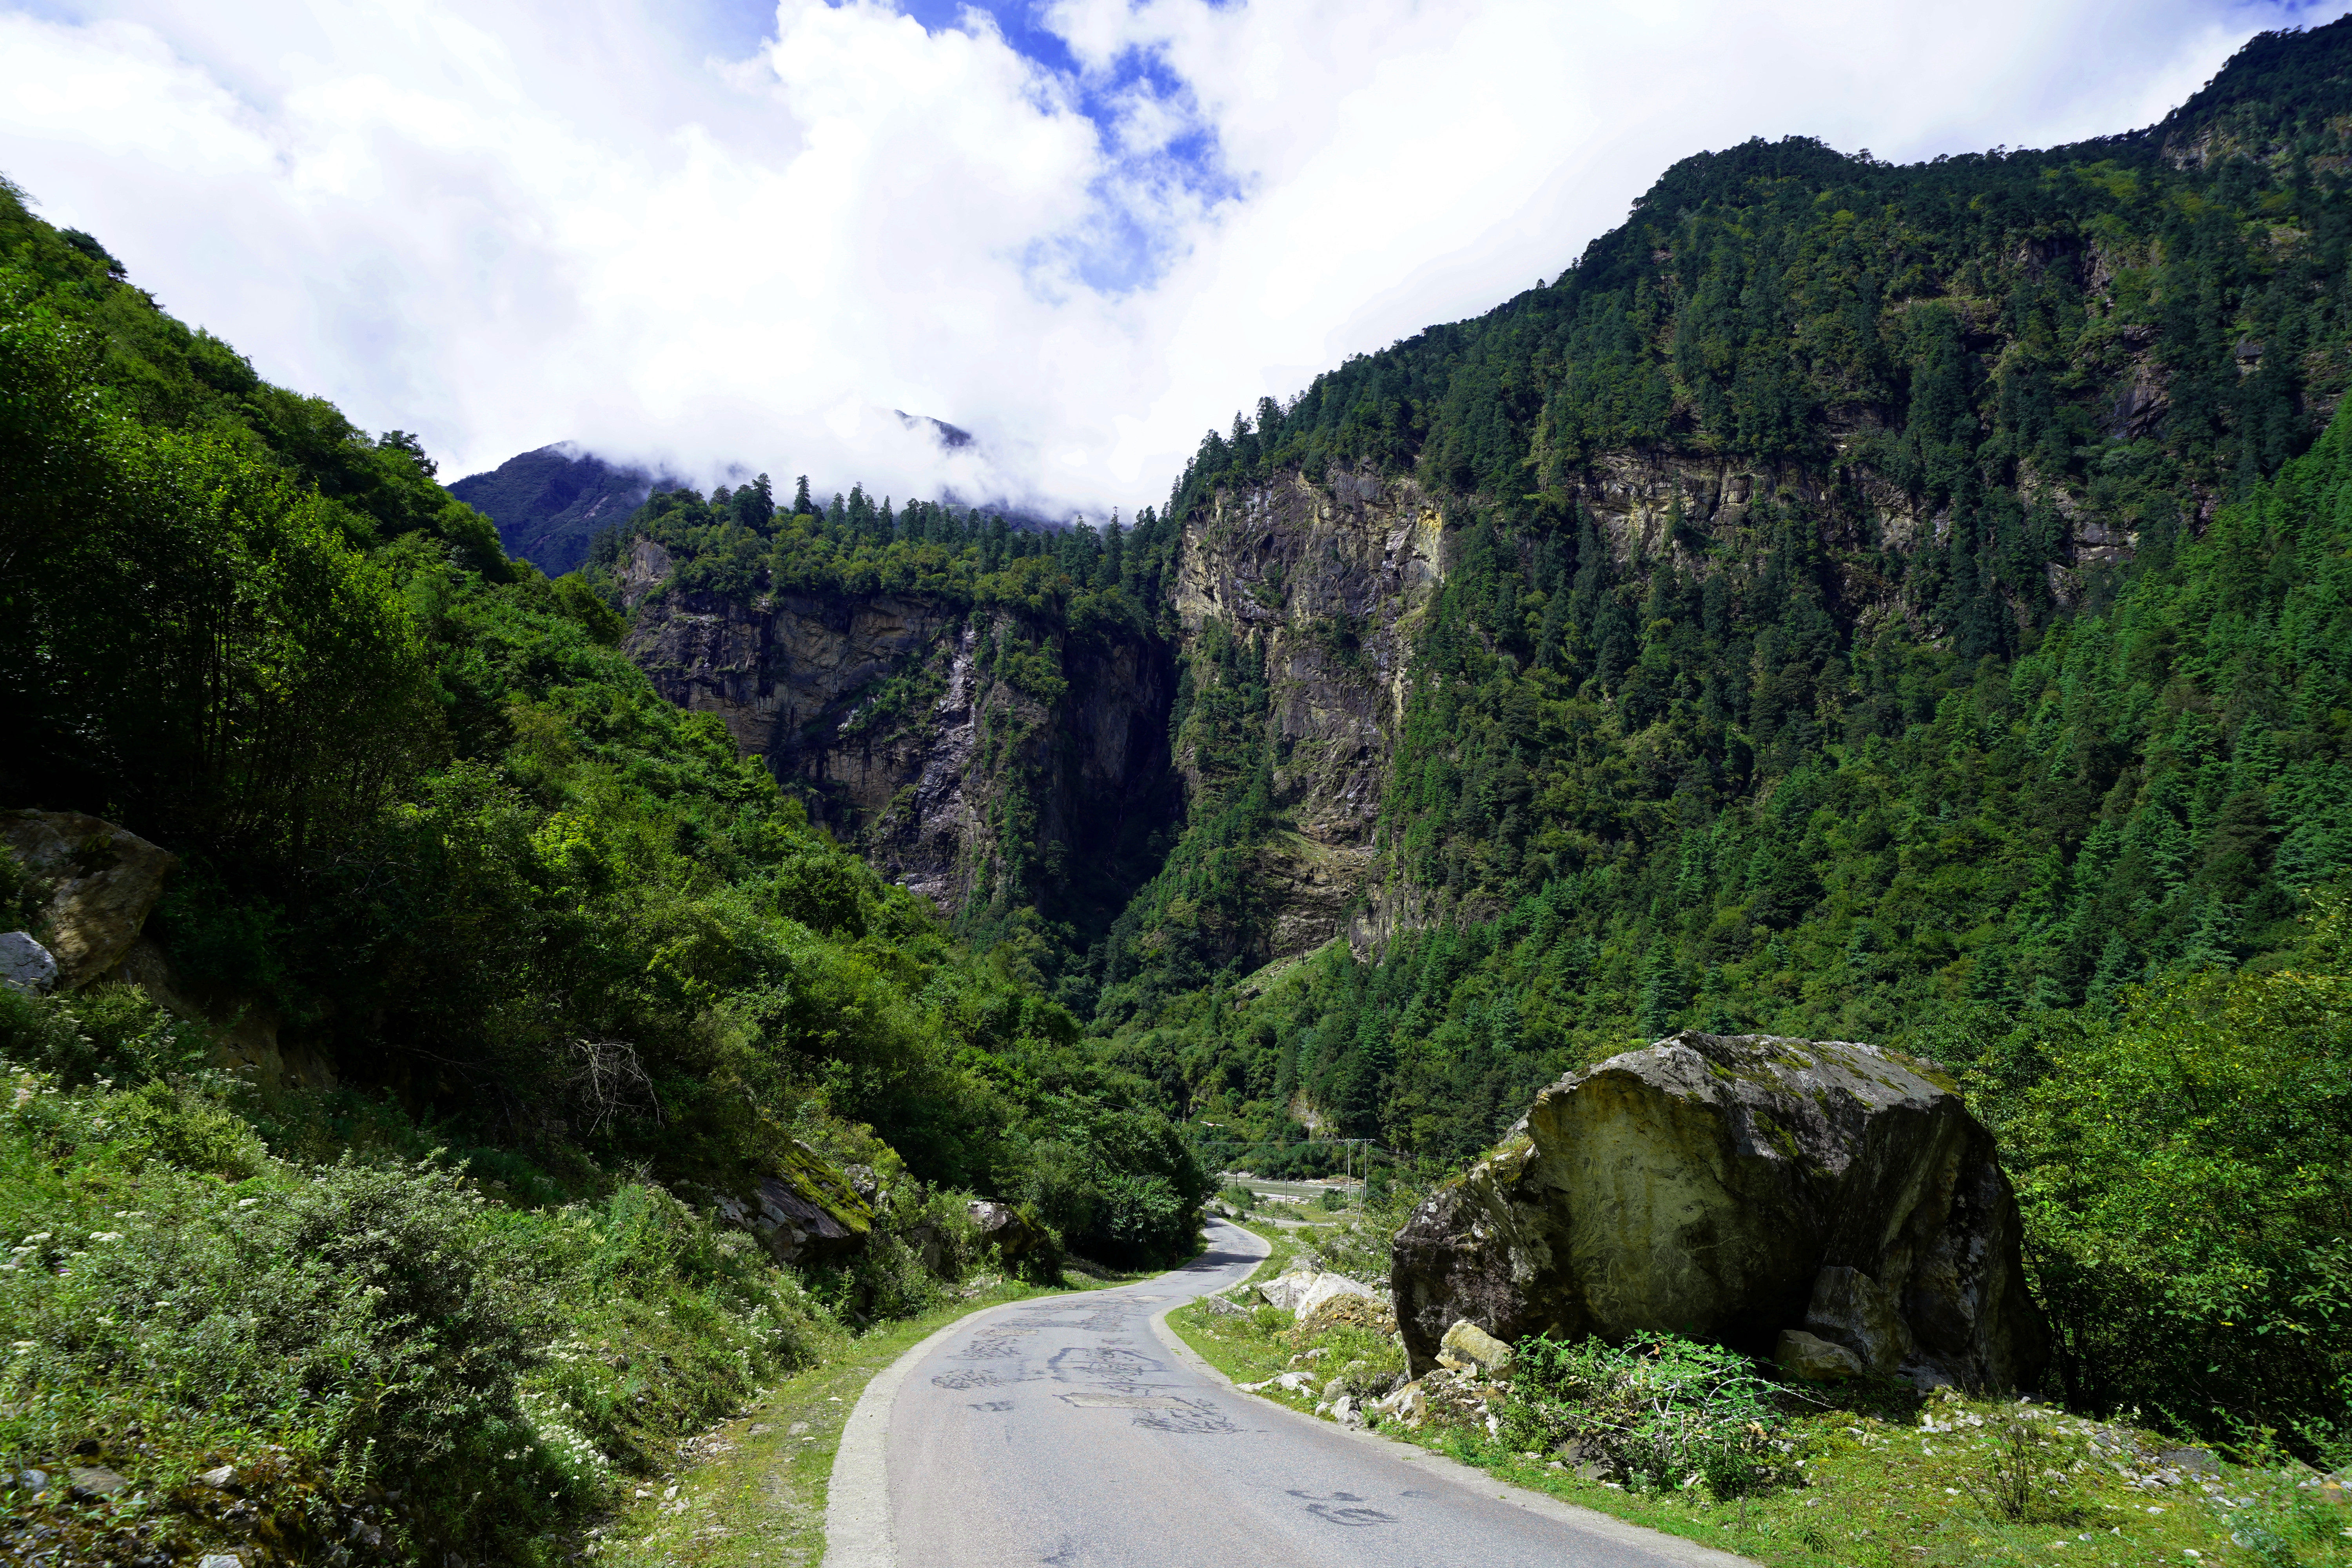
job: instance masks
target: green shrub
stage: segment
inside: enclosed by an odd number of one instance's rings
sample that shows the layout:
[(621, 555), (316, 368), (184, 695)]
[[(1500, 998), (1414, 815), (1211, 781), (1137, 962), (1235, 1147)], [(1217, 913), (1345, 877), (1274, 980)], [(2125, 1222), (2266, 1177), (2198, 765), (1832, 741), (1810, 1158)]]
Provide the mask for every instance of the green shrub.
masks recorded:
[(1592, 1337), (1579, 1344), (1531, 1336), (1517, 1346), (1499, 1435), (1515, 1450), (1548, 1450), (1570, 1442), (1633, 1487), (1670, 1488), (1701, 1479), (1717, 1499), (1749, 1495), (1795, 1479), (1793, 1446), (1780, 1435), (1770, 1385), (1738, 1353), (1661, 1333), (1635, 1334), (1621, 1348)]
[(1960, 1481), (1969, 1495), (1992, 1516), (2012, 1522), (2054, 1522), (2072, 1518), (2074, 1512), (2062, 1483), (2048, 1479), (2056, 1468), (2051, 1436), (2032, 1408), (2018, 1408), (2000, 1418), (1991, 1428), (1985, 1459)]
[[(2238, 1425), (2269, 1426), (2291, 1434), (2346, 1425), (2352, 1383), (2352, 1247), (2344, 1236), (2352, 1193), (2352, 910), (2340, 895), (2321, 891), (2295, 961), (2279, 967), (2200, 973), (2137, 995), (2119, 1024), (2050, 1037), (2043, 1068), (2000, 1127), (2032, 1244), (2034, 1283), (2057, 1331), (2057, 1372), (2072, 1402), (2094, 1411), (2142, 1406), (2185, 1430), (2226, 1437)], [(2316, 1442), (2295, 1439), (2315, 1458)]]
[(31, 922), (39, 905), (37, 883), (26, 871), (12, 847), (0, 843), (0, 929), (24, 929)]

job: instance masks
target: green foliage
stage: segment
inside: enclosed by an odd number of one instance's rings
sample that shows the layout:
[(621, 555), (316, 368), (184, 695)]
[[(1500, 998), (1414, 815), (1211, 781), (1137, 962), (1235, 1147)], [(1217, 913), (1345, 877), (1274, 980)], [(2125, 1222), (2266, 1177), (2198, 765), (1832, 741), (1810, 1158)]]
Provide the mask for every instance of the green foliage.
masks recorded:
[[(230, 1461), (283, 1552), (358, 1508), (371, 1485), (391, 1485), (400, 1506), (380, 1522), (414, 1552), (434, 1542), (491, 1542), (529, 1561), (533, 1533), (600, 1494), (615, 1467), (640, 1473), (667, 1456), (668, 1445), (749, 1391), (758, 1377), (811, 1353), (830, 1320), (741, 1233), (721, 1233), (656, 1187), (621, 1184), (607, 1202), (535, 1213), (503, 1208), (448, 1163), (381, 1157), (306, 1167), (272, 1157), (237, 1105), (250, 1094), (220, 1076), (72, 1088), (18, 1066), (0, 1084), (0, 1226), (20, 1240), (0, 1268), (0, 1309), (16, 1348), (0, 1371), (0, 1450), (15, 1467), (57, 1461), (87, 1442), (157, 1500), (185, 1487), (194, 1471)], [(170, 1539), (236, 1521), (205, 1520), (202, 1509), (149, 1513)], [(91, 1019), (43, 1002), (71, 1026)]]
[(1514, 1352), (1510, 1394), (1502, 1415), (1504, 1441), (1514, 1449), (1547, 1450), (1570, 1442), (1632, 1487), (1676, 1488), (1696, 1478), (1718, 1499), (1743, 1496), (1797, 1479), (1793, 1446), (1780, 1435), (1771, 1386), (1757, 1375), (1744, 1355), (1664, 1334), (1640, 1334), (1615, 1347), (1594, 1338), (1577, 1345), (1539, 1336), (1522, 1341)]
[(2057, 1330), (2067, 1392), (2095, 1409), (2138, 1405), (2190, 1430), (2226, 1429), (2231, 1418), (2287, 1429), (2305, 1423), (2300, 1447), (2318, 1449), (2352, 1394), (2352, 1253), (2344, 1235), (2352, 1200), (2352, 913), (2340, 895), (2324, 898), (2301, 945), (2269, 966), (2186, 974), (2137, 997), (2120, 1026), (2048, 1039), (2044, 1072), (2018, 1097), (2003, 1127), (2032, 1236), (2034, 1279)]
[[(1115, 927), (1096, 1025), (1216, 1128), (1215, 1156), (1264, 1171), (1320, 1160), (1304, 1121), (1441, 1165), (1483, 1150), (1548, 1080), (1681, 1026), (1877, 1040), (1966, 1068), (1979, 1110), (2003, 1131), (2024, 1197), (2033, 1281), (2060, 1328), (2062, 1390), (2087, 1409), (2145, 1408), (2186, 1431), (2331, 1429), (2346, 1419), (2342, 980), (2352, 969), (2328, 913), (2351, 870), (2352, 421), (2340, 410), (2352, 195), (2339, 171), (2348, 25), (2256, 42), (2164, 127), (2074, 148), (1891, 167), (1802, 142), (1750, 145), (1683, 163), (1554, 285), (1348, 364), (1205, 442), (1168, 509), (1181, 519), (1289, 471), (1411, 471), (1448, 511), (1446, 568), (1416, 636), (1374, 838), (1381, 894), (1399, 926), (1366, 963), (1338, 945), (1263, 974), (1255, 899), (1287, 830), (1281, 801), (1238, 811), (1273, 750), (1256, 634), (1203, 633), (1175, 722), (1213, 784), (1160, 881)], [(1664, 515), (1646, 522), (1598, 513), (1628, 455), (1665, 467)]]
[[(1914, 492), (1961, 503), (1948, 547), (1957, 605), (1979, 602), (1992, 579), (2031, 600), (2049, 548), (1997, 500), (2032, 475), (2082, 480), (2111, 516), (2156, 519), (2181, 504), (2188, 488), (2271, 470), (2317, 434), (2311, 404), (2343, 390), (2350, 364), (2322, 344), (2340, 340), (2344, 320), (2341, 85), (2347, 32), (2336, 26), (2255, 39), (2205, 90), (2154, 131), (2058, 148), (1964, 155), (1896, 167), (1797, 137), (1698, 154), (1674, 166), (1564, 274), (1474, 321), (1439, 326), (1321, 375), (1301, 395), (1208, 435), (1177, 488), (1174, 511), (1187, 516), (1214, 491), (1284, 469), (1374, 467), (1504, 505), (1571, 490), (1581, 468), (1604, 452), (1660, 447), (1869, 468)], [(2116, 391), (2143, 345), (2170, 376), (2159, 473), (2115, 474), (2110, 459), (2154, 421), (2118, 408)]]
[(1987, 1454), (1975, 1474), (1962, 1483), (1970, 1497), (1993, 1516), (2015, 1522), (2050, 1522), (2071, 1518), (2074, 1512), (2062, 1482), (2053, 1486), (2045, 1472), (2056, 1470), (2054, 1447), (2043, 1423), (2033, 1418), (2033, 1411), (2021, 1408), (1994, 1423)]
[[(441, 492), (414, 436), (362, 437), (328, 405), (268, 386), (224, 344), (183, 328), (117, 278), (101, 248), (55, 233), (0, 191), (0, 805), (100, 809), (184, 859), (150, 927), (185, 993), (335, 1069), (335, 1094), (242, 1089), (203, 1069), (215, 1042), (121, 986), (43, 1002), (0, 988), (0, 1051), (18, 1070), (0, 1121), (0, 1221), (31, 1239), (0, 1275), (0, 1317), (36, 1349), (0, 1370), (0, 1473), (95, 1442), (153, 1499), (179, 1497), (195, 1471), (234, 1459), (274, 1555), (304, 1562), (383, 1523), (387, 1553), (535, 1561), (556, 1529), (854, 1319), (918, 1311), (977, 1258), (966, 1197), (1052, 1195), (1070, 1245), (1138, 1265), (1187, 1254), (1208, 1183), (1144, 1082), (1090, 1059), (1068, 1013), (950, 939), (929, 907), (837, 846), (713, 720), (668, 706), (622, 653), (608, 569), (553, 581), (503, 558), (488, 522)], [(806, 1282), (676, 1194), (739, 1195), (800, 1142), (878, 1173), (884, 1208), (862, 1258)], [(972, 548), (996, 563), (961, 580), (1078, 637), (1134, 616), (1120, 576), (1143, 558), (1088, 531), (1017, 549), (993, 527)], [(729, 494), (694, 570), (732, 583), (738, 531), (768, 541), (776, 522), (763, 486)], [(178, 1502), (148, 1521), (184, 1542), (247, 1528)], [(136, 1527), (104, 1510), (72, 1516), (75, 1531)], [(474, 1178), (434, 1157), (442, 1143), (467, 1148)], [(7, 902), (32, 896), (11, 861)]]
[[(762, 505), (754, 486), (734, 491), (722, 485), (706, 497), (688, 489), (656, 492), (635, 514), (605, 556), (616, 558), (620, 539), (643, 535), (662, 545), (676, 563), (665, 593), (745, 599), (765, 591), (922, 596), (965, 609), (996, 610), (1089, 637), (1149, 626), (1171, 569), (1180, 531), (1147, 507), (1130, 530), (1118, 522), (1047, 531), (1010, 528), (1003, 518), (942, 502), (910, 501), (896, 513), (887, 497), (878, 507), (857, 487), (825, 510), (785, 511)], [(1010, 678), (1050, 700), (1058, 672), (1023, 661)], [(613, 570), (609, 559), (588, 569), (591, 583)], [(1015, 657), (1034, 661), (1034, 650)]]

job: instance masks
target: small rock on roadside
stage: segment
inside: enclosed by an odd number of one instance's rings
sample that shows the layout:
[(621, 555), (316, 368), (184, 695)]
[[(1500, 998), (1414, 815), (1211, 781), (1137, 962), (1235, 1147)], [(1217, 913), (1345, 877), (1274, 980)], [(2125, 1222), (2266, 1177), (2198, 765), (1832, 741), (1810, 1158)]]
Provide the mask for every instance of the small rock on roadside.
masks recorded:
[(223, 1553), (207, 1554), (199, 1560), (197, 1568), (247, 1568), (242, 1559), (234, 1555)]
[(71, 1467), (67, 1473), (69, 1489), (74, 1498), (87, 1500), (111, 1496), (128, 1488), (130, 1481), (117, 1473), (100, 1467)]
[(1816, 1382), (1838, 1381), (1861, 1375), (1865, 1369), (1862, 1359), (1847, 1347), (1799, 1330), (1783, 1330), (1779, 1336), (1773, 1358), (1776, 1363), (1802, 1381)]
[(0, 983), (33, 995), (45, 994), (55, 988), (60, 973), (56, 960), (47, 948), (28, 933), (22, 931), (0, 932)]
[(235, 1468), (231, 1465), (223, 1465), (213, 1469), (200, 1473), (195, 1479), (199, 1484), (219, 1489), (225, 1489), (230, 1487), (235, 1479)]
[(748, 1435), (756, 1436), (769, 1434), (774, 1430), (773, 1425), (767, 1423), (752, 1423), (748, 1429)]
[(1507, 1370), (1513, 1358), (1510, 1347), (1468, 1320), (1459, 1320), (1444, 1333), (1437, 1360), (1441, 1365), (1458, 1370), (1473, 1366), (1493, 1373)]
[(1399, 1420), (1409, 1426), (1418, 1426), (1426, 1416), (1426, 1400), (1419, 1382), (1408, 1382), (1370, 1405), (1370, 1410), (1380, 1415)]
[(1230, 1317), (1241, 1317), (1246, 1315), (1245, 1310), (1238, 1304), (1224, 1297), (1213, 1294), (1201, 1299), (1203, 1311), (1211, 1316)]

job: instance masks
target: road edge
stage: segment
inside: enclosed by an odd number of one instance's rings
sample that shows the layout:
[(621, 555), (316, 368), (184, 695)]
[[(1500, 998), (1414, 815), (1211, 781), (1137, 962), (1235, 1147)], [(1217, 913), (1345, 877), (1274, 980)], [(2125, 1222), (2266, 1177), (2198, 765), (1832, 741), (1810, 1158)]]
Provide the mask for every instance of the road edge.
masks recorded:
[[(1082, 1289), (1023, 1298), (961, 1315), (909, 1348), (868, 1381), (844, 1426), (827, 1485), (824, 1550), (819, 1568), (898, 1568), (890, 1516), (887, 1464), (887, 1440), (897, 1394), (916, 1364), (943, 1341), (992, 1312), (1089, 1292)], [(1239, 1226), (1232, 1228), (1264, 1248), (1260, 1259), (1271, 1253), (1269, 1243)]]
[(887, 1440), (897, 1394), (914, 1367), (940, 1343), (991, 1314), (1087, 1291), (1051, 1292), (995, 1304), (957, 1317), (904, 1352), (868, 1381), (844, 1425), (828, 1482), (825, 1512), (825, 1544), (819, 1568), (898, 1568), (890, 1515), (887, 1464)]
[[(1685, 1563), (1690, 1568), (1763, 1568), (1756, 1560), (1638, 1525), (1516, 1485), (1432, 1450), (1371, 1430), (1347, 1427), (1255, 1395), (1247, 1395), (1255, 1406), (1382, 1451), (1387, 1457), (1472, 1490), (1486, 1493), (1563, 1525)], [(1169, 1314), (1189, 1302), (1177, 1300), (1148, 1320), (1154, 1334), (1182, 1363), (1239, 1394), (1243, 1392), (1230, 1377), (1193, 1350), (1166, 1321)]]

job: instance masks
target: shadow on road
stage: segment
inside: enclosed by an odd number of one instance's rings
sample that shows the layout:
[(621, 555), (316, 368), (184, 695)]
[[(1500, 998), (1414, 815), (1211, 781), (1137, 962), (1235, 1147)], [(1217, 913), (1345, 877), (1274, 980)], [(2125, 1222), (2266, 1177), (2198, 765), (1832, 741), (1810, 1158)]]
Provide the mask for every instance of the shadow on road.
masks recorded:
[[(1217, 1240), (1218, 1232), (1213, 1231), (1211, 1240), (1205, 1250), (1183, 1266), (1178, 1272), (1186, 1273), (1204, 1272), (1244, 1264), (1255, 1265), (1263, 1255), (1259, 1252), (1240, 1250)], [(1240, 1232), (1227, 1232), (1233, 1234), (1247, 1235)]]

